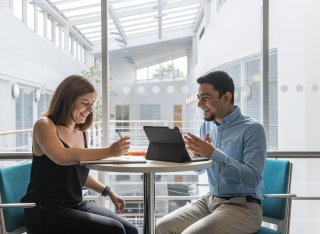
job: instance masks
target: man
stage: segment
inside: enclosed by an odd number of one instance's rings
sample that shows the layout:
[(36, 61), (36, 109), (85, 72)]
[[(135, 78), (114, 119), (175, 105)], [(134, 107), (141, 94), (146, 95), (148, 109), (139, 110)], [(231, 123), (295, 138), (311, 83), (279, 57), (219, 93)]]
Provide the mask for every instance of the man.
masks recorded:
[(242, 114), (239, 107), (234, 104), (234, 84), (232, 78), (226, 73), (222, 71), (214, 71), (198, 79), (198, 106), (203, 112), (205, 121), (200, 130), (200, 138), (189, 133), (185, 138), (187, 148), (195, 155), (205, 156), (211, 159), (213, 163), (207, 170), (210, 192), (195, 202), (178, 209), (159, 220), (156, 227), (156, 234), (163, 234), (180, 233), (187, 234), (222, 234), (227, 233), (231, 234), (254, 233), (259, 229), (262, 221), (262, 214), (261, 203), (264, 187), (262, 179), (266, 156), (266, 142), (264, 130), (261, 124), (249, 117)]

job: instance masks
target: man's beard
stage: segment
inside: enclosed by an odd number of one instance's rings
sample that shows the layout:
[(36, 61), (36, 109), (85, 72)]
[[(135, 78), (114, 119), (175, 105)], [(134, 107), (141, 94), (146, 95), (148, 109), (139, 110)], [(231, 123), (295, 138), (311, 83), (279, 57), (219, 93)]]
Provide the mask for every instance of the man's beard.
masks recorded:
[(205, 117), (204, 116), (204, 120), (209, 122), (214, 120), (215, 118), (216, 117), (212, 114), (211, 116), (207, 118)]

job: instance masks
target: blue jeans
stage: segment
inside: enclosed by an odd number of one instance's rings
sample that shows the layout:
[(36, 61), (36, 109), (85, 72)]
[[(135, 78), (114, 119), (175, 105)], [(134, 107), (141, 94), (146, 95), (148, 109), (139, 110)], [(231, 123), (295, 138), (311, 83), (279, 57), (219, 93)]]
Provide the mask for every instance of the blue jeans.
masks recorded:
[(25, 226), (28, 234), (79, 234), (138, 234), (137, 228), (132, 224), (115, 213), (95, 203), (87, 201), (83, 201), (76, 204), (54, 204), (38, 205), (34, 208), (25, 209)]

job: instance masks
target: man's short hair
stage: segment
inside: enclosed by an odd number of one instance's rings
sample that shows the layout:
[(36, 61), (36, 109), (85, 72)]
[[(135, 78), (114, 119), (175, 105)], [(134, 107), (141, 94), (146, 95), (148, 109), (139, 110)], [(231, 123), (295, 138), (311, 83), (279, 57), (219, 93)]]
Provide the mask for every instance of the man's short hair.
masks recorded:
[(234, 101), (234, 83), (232, 78), (226, 72), (217, 70), (219, 71), (214, 71), (207, 74), (198, 78), (197, 81), (198, 84), (209, 84), (213, 86), (213, 88), (219, 92), (219, 98), (221, 98), (221, 96), (227, 92), (230, 92), (232, 95), (231, 102), (233, 105)]

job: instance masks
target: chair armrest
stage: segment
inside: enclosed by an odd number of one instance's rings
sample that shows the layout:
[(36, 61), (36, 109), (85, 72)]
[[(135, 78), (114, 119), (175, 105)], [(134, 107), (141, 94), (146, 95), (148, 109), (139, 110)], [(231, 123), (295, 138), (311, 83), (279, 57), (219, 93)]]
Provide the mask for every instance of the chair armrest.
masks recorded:
[(297, 195), (295, 194), (264, 194), (264, 198), (290, 198), (297, 197)]
[(31, 208), (36, 206), (36, 204), (34, 203), (13, 203), (1, 204), (0, 202), (0, 208)]

